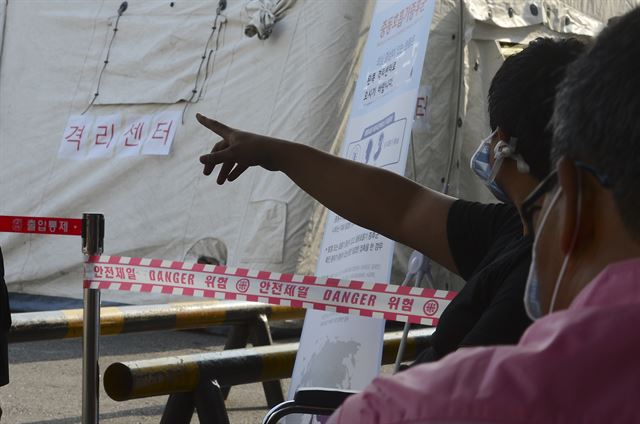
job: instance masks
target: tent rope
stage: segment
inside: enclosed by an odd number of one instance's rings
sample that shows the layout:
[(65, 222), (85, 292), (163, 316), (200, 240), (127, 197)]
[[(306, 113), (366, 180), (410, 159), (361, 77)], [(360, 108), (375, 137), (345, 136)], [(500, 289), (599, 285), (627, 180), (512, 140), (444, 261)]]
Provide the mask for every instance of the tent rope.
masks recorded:
[(109, 61), (112, 46), (116, 36), (118, 30), (118, 26), (120, 18), (127, 9), (128, 5), (127, 1), (123, 1), (120, 5), (117, 12), (118, 14), (115, 23), (112, 36), (109, 44), (104, 62), (101, 70), (99, 75), (96, 90), (91, 101), (80, 115), (84, 115), (92, 106), (99, 95), (102, 78), (105, 70)]
[[(187, 109), (190, 104), (198, 102), (201, 98), (203, 88), (209, 76), (209, 72), (208, 71), (212, 53), (217, 52), (219, 44), (220, 30), (218, 23), (221, 14), (226, 8), (227, 4), (227, 0), (220, 0), (216, 11), (216, 15), (213, 23), (211, 32), (205, 46), (204, 51), (200, 59), (200, 63), (196, 75), (195, 83), (190, 96), (185, 102), (181, 118), (182, 123), (184, 126), (184, 119)], [(205, 74), (199, 91), (198, 89), (198, 85), (203, 66), (204, 64)], [(215, 44), (215, 49), (209, 49), (209, 45), (217, 31), (217, 34)], [(226, 18), (223, 19), (220, 23), (220, 27), (226, 24)], [(194, 100), (194, 99), (198, 93), (198, 97)]]

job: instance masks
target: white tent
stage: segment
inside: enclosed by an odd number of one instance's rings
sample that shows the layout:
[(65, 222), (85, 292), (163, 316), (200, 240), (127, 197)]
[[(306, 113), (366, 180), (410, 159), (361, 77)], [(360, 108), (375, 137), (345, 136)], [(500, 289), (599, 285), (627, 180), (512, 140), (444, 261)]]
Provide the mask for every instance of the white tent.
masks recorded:
[[(284, 272), (314, 273), (324, 211), (283, 175), (252, 168), (235, 183), (218, 187), (213, 179), (202, 176), (197, 157), (209, 150), (216, 138), (194, 121), (195, 111), (247, 130), (304, 142), (322, 149), (337, 151), (348, 115), (348, 107), (358, 69), (357, 62), (367, 33), (373, 2), (362, 0), (227, 0), (131, 1), (118, 20), (119, 0), (85, 1), (5, 0), (0, 6), (0, 215), (80, 217), (83, 211), (104, 213), (106, 220), (105, 254), (184, 260), (208, 255), (236, 266)], [(437, 0), (424, 70), (421, 108), (415, 123), (407, 176), (437, 189), (448, 179), (450, 194), (473, 199), (490, 199), (468, 169), (469, 156), (488, 131), (485, 99), (490, 79), (503, 60), (500, 42), (524, 43), (538, 35), (594, 36), (610, 17), (630, 9), (636, 1), (596, 2), (584, 0), (513, 1)], [(84, 111), (95, 98), (85, 116), (119, 115), (123, 121), (164, 111), (184, 112), (184, 123), (178, 127), (170, 156), (144, 156), (75, 160), (57, 158), (58, 148), (67, 119)], [(10, 291), (81, 298), (81, 243), (75, 238), (0, 233)], [(244, 28), (262, 4), (263, 13), (269, 2), (284, 10), (268, 39), (247, 38)], [(138, 296), (109, 292), (103, 297), (126, 302), (169, 301), (167, 297)], [(460, 282), (439, 270), (435, 275), (440, 286), (458, 287)], [(409, 249), (397, 247), (398, 273), (402, 273)]]

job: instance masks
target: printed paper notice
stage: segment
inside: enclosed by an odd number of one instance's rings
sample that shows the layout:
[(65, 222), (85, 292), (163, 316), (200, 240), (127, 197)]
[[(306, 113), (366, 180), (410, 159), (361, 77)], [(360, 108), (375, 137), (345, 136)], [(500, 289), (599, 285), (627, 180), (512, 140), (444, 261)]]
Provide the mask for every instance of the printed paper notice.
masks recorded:
[(85, 150), (93, 119), (89, 116), (75, 115), (70, 117), (65, 127), (58, 152), (58, 158), (78, 159), (82, 159), (85, 154)]
[(102, 116), (97, 117), (93, 126), (94, 130), (91, 136), (91, 141), (88, 155), (87, 158), (107, 158), (113, 155), (117, 134), (116, 132), (120, 125), (120, 117), (119, 113), (114, 115)]
[(118, 136), (116, 152), (117, 157), (135, 156), (139, 155), (144, 141), (148, 134), (153, 116), (147, 115), (136, 119), (126, 125)]
[(142, 155), (160, 155), (164, 156), (169, 155), (176, 131), (177, 127), (180, 123), (181, 116), (181, 112), (163, 112), (154, 116), (149, 133), (142, 149)]

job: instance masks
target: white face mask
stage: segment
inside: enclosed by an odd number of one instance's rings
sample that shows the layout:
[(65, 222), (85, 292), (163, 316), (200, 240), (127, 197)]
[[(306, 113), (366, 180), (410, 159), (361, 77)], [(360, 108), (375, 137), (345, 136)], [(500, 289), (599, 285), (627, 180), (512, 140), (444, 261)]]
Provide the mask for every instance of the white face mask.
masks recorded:
[[(532, 260), (525, 288), (524, 299), (524, 304), (527, 315), (533, 320), (539, 319), (544, 315), (541, 304), (540, 297), (540, 285), (537, 273), (536, 256), (538, 241), (551, 210), (555, 205), (562, 191), (561, 187), (557, 191), (541, 219), (532, 248)], [(548, 309), (549, 313), (554, 311), (558, 294), (564, 278), (569, 260), (577, 240), (578, 230), (580, 226), (582, 202), (582, 190), (580, 180), (580, 174), (578, 174), (578, 201), (576, 217), (576, 225), (571, 244), (569, 249), (565, 255), (558, 275), (556, 279), (552, 296)]]
[(499, 171), (501, 163), (493, 166), (490, 165), (490, 147), (491, 141), (497, 130), (495, 130), (487, 137), (481, 141), (478, 148), (471, 158), (470, 165), (471, 170), (482, 180), (485, 185), (498, 200), (507, 203), (510, 201), (507, 195), (495, 181), (495, 177)]

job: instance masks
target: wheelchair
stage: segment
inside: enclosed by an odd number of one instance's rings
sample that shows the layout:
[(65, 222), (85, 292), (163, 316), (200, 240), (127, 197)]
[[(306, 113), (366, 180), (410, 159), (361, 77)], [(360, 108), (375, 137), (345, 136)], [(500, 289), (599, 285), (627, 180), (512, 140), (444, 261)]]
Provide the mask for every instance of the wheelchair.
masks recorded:
[(288, 415), (293, 414), (330, 415), (351, 395), (358, 393), (359, 391), (312, 387), (308, 388), (301, 388), (296, 391), (293, 400), (284, 402), (272, 408), (263, 419), (262, 424), (276, 424), (281, 419)]

